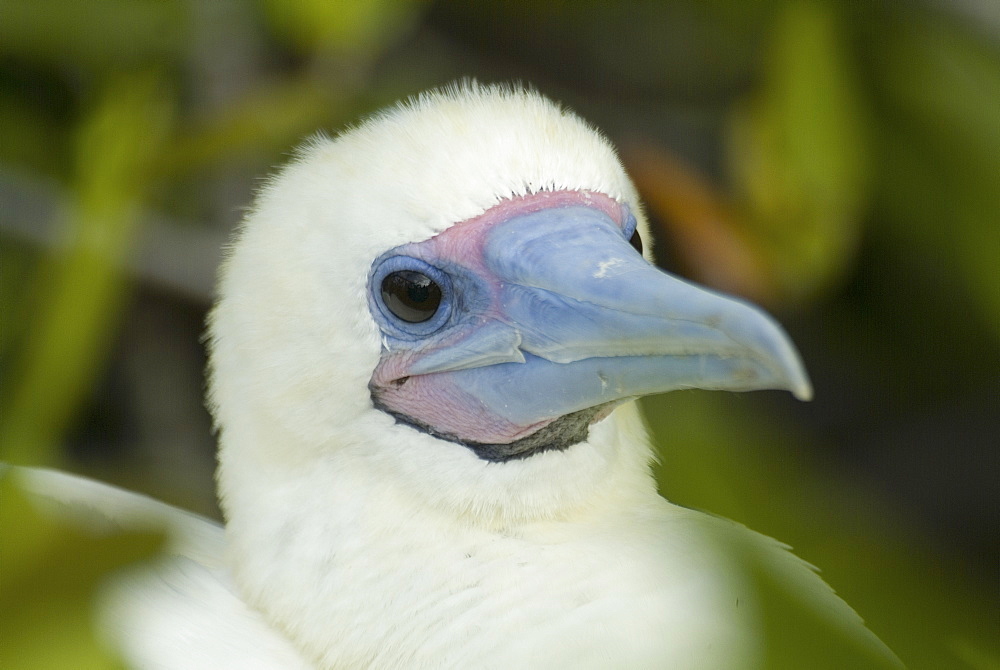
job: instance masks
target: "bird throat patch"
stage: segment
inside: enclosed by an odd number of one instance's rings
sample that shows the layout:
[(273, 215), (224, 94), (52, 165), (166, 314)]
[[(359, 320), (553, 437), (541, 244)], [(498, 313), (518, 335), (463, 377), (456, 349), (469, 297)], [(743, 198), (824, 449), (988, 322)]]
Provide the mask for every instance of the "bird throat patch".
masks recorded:
[(445, 434), (417, 420), (394, 411), (380, 402), (377, 396), (372, 396), (376, 407), (394, 417), (397, 423), (406, 425), (437, 438), (456, 443), (470, 449), (482, 460), (499, 463), (523, 459), (547, 451), (563, 451), (574, 445), (584, 441), (588, 438), (590, 425), (595, 421), (607, 415), (613, 407), (619, 405), (620, 401), (606, 403), (574, 412), (558, 418), (531, 434), (506, 444), (481, 443), (461, 439), (453, 435)]

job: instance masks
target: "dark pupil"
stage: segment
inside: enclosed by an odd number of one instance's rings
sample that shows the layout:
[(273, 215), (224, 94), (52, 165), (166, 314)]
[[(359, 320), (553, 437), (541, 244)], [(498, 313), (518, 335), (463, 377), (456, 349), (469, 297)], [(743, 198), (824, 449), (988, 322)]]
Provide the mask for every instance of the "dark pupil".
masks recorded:
[(442, 295), (440, 287), (424, 274), (414, 271), (397, 271), (386, 276), (382, 281), (381, 292), (384, 303), (393, 314), (404, 321), (415, 323), (426, 321), (434, 315), (440, 304)]
[(641, 239), (637, 230), (633, 232), (633, 233), (629, 240), (630, 245), (637, 250), (640, 255), (643, 253), (643, 245)]

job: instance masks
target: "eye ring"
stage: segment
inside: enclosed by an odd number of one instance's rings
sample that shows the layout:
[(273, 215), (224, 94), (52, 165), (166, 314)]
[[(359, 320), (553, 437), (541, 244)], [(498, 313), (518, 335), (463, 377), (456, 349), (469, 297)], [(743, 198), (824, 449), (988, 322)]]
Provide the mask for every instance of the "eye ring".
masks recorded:
[(368, 291), (373, 314), (380, 327), (387, 335), (404, 339), (411, 339), (428, 335), (443, 327), (449, 319), (452, 311), (453, 294), (451, 278), (448, 274), (420, 259), (401, 255), (393, 255), (377, 260), (370, 275)]

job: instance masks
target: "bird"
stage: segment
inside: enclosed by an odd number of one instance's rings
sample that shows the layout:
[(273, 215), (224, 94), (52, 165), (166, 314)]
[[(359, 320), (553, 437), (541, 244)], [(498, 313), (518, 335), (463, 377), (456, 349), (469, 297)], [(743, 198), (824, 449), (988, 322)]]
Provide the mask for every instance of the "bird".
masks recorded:
[(780, 326), (758, 307), (675, 277), (652, 263), (649, 223), (635, 189), (609, 140), (579, 116), (530, 88), (463, 81), (407, 99), (331, 137), (314, 136), (261, 188), (224, 261), (208, 329), (210, 405), (219, 435), (217, 484), (224, 525), (107, 485), (52, 471), (23, 470), (22, 486), (62, 508), (86, 509), (120, 527), (164, 527), (171, 541), (164, 556), (115, 576), (101, 594), (102, 625), (131, 668), (779, 668), (781, 633), (767, 637), (762, 581), (776, 585), (825, 629), (807, 667), (901, 667), (898, 660), (812, 568), (780, 543), (727, 520), (672, 504), (659, 494), (650, 466), (654, 455), (636, 398), (693, 388), (734, 391), (779, 389), (809, 400), (812, 387), (796, 349)]

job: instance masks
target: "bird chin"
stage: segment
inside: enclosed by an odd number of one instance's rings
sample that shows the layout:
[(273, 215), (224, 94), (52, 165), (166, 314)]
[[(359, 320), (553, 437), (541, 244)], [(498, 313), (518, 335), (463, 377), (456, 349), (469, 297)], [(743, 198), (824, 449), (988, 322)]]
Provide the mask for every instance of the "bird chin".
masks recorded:
[(395, 411), (381, 403), (374, 397), (376, 407), (394, 417), (397, 423), (405, 425), (438, 438), (459, 444), (469, 449), (484, 461), (499, 463), (517, 460), (522, 460), (547, 451), (563, 451), (588, 439), (591, 425), (606, 418), (623, 400), (618, 400), (583, 409), (540, 423), (540, 427), (529, 434), (506, 443), (486, 443), (462, 438), (456, 435), (444, 433), (417, 419)]

